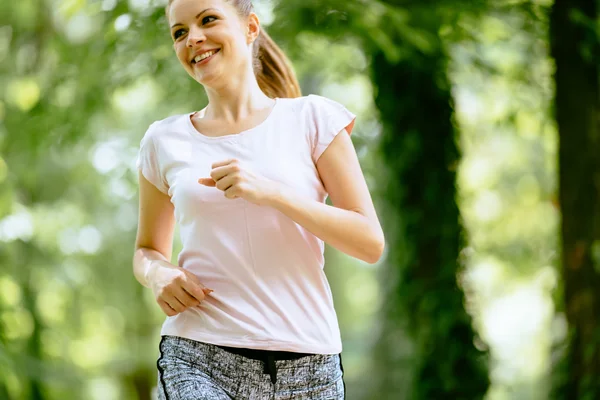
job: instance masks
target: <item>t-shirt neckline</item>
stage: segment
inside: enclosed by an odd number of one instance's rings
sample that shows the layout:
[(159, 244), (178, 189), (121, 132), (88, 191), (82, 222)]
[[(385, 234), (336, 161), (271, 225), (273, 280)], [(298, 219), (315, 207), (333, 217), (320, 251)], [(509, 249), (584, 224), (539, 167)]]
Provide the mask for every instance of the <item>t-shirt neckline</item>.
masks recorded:
[(217, 136), (209, 136), (204, 134), (197, 129), (193, 124), (191, 120), (192, 117), (197, 111), (185, 114), (186, 125), (190, 134), (195, 137), (201, 140), (210, 141), (229, 140), (241, 137), (250, 133), (265, 126), (272, 118), (280, 102), (278, 98), (274, 98), (275, 102), (271, 110), (265, 119), (253, 127), (247, 129), (240, 132)]

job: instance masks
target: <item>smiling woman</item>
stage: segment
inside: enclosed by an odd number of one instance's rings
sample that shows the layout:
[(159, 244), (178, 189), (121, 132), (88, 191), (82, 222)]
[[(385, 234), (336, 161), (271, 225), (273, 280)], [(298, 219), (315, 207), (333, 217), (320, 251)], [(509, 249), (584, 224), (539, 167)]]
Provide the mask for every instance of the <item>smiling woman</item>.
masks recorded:
[[(191, 38), (193, 40), (198, 39), (195, 35), (200, 33), (194, 30), (199, 29), (208, 30), (210, 34), (222, 39), (231, 38), (231, 25), (240, 22), (227, 13), (235, 12), (240, 18), (251, 18), (253, 23), (249, 28), (258, 26), (258, 22), (254, 13), (252, 2), (248, 0), (232, 0), (222, 3), (221, 7), (210, 7), (200, 10), (197, 4), (193, 4), (171, 7), (174, 1), (170, 0), (166, 9), (168, 21), (175, 21), (171, 26), (171, 33), (178, 58), (188, 73), (195, 79), (202, 83), (196, 76), (194, 69), (186, 66), (196, 64), (198, 55), (206, 57), (205, 63), (209, 62), (208, 58), (220, 51), (220, 47), (196, 49), (195, 54), (186, 49), (188, 42), (180, 39)], [(251, 47), (251, 64), (260, 88), (270, 97), (299, 97), (301, 92), (293, 70), (287, 58), (262, 27), (259, 33), (254, 39), (257, 43)], [(233, 42), (231, 49), (235, 51), (240, 49), (239, 43)], [(196, 14), (189, 14), (192, 9), (201, 11)], [(208, 51), (214, 54), (207, 55)], [(242, 48), (247, 46), (242, 44)]]
[[(284, 54), (263, 31), (249, 1), (201, 0), (176, 0), (169, 3), (167, 13), (175, 53), (186, 72), (206, 90), (209, 102), (203, 110), (173, 116), (152, 124), (141, 141), (138, 162), (140, 189), (139, 222), (133, 266), (137, 281), (153, 290), (156, 301), (167, 316), (161, 331), (158, 389), (160, 399), (265, 399), (269, 398), (306, 399), (343, 399), (345, 392), (341, 359), (342, 343), (331, 292), (324, 270), (324, 243), (372, 264), (380, 258), (384, 244), (382, 231), (350, 137), (356, 117), (342, 105), (329, 99), (312, 95), (301, 97), (297, 80)], [(176, 265), (170, 263), (174, 225), (179, 223), (183, 246)], [(326, 205), (326, 197), (330, 196), (333, 206)]]

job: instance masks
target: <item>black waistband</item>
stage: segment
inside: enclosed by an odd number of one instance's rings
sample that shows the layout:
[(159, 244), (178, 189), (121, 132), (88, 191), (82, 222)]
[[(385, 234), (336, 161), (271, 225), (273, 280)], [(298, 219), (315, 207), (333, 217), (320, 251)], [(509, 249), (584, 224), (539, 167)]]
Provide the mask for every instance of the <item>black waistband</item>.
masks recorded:
[(277, 360), (293, 360), (312, 355), (314, 355), (309, 353), (301, 353), (282, 351), (278, 351), (264, 350), (244, 348), (239, 348), (223, 346), (216, 346), (228, 352), (246, 357), (252, 359), (257, 360), (261, 360), (265, 361), (270, 359)]

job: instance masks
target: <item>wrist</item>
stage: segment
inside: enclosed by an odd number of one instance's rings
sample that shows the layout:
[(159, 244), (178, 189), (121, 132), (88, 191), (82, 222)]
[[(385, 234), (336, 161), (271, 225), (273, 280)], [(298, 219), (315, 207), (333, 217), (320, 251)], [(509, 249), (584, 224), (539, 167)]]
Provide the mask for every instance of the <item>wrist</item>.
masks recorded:
[(144, 277), (146, 284), (147, 287), (151, 287), (155, 272), (158, 265), (156, 260), (150, 260), (150, 261), (147, 266), (144, 273)]
[(285, 199), (289, 190), (287, 186), (277, 183), (272, 184), (272, 189), (267, 197), (265, 205), (269, 206), (273, 208), (278, 209), (285, 201)]

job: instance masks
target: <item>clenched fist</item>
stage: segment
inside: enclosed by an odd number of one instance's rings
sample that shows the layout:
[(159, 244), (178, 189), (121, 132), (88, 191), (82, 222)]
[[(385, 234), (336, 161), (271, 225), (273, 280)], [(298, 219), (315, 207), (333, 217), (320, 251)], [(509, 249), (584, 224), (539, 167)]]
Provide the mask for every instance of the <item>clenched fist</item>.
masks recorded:
[(210, 178), (201, 178), (197, 181), (203, 185), (216, 188), (224, 192), (225, 197), (230, 199), (241, 198), (258, 205), (264, 205), (277, 194), (279, 187), (277, 183), (255, 173), (242, 165), (238, 160), (231, 159), (212, 164), (211, 169)]
[(180, 267), (167, 262), (157, 260), (152, 263), (148, 279), (156, 300), (163, 311), (167, 316), (173, 316), (185, 311), (188, 307), (197, 307), (212, 290), (205, 287), (194, 274)]

